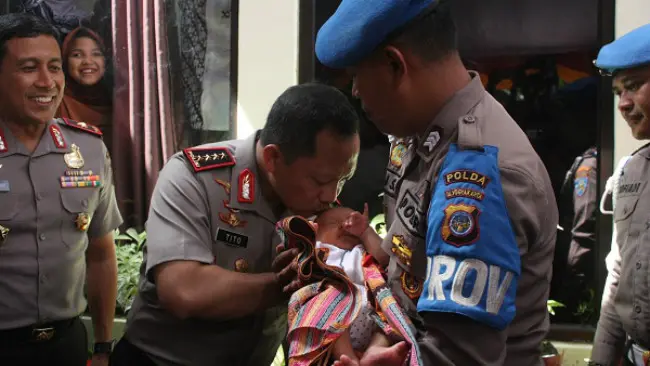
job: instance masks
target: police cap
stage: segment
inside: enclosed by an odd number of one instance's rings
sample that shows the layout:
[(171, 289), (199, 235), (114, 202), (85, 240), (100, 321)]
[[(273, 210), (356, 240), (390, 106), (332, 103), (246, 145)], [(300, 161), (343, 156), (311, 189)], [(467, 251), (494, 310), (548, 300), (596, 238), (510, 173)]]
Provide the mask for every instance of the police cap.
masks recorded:
[(332, 68), (339, 69), (355, 65), (378, 47), (388, 36), (397, 32), (411, 22), (433, 10), (438, 0), (343, 0), (336, 11), (325, 23), (318, 32), (315, 47), (315, 53), (320, 62), (326, 66)]
[(650, 23), (631, 31), (616, 40), (602, 47), (594, 64), (604, 73), (611, 74), (619, 70), (632, 68), (645, 65), (650, 63)]

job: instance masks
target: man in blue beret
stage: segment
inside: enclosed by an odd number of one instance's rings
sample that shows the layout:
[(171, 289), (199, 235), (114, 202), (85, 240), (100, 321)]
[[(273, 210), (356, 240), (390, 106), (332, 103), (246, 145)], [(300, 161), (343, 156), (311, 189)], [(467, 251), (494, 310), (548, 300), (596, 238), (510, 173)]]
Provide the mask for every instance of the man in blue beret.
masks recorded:
[[(599, 322), (593, 346), (591, 365), (619, 365), (622, 356), (624, 365), (647, 365), (650, 358), (650, 280), (650, 251), (650, 239), (648, 235), (650, 204), (650, 187), (646, 184), (650, 178), (650, 143), (633, 152), (626, 162), (618, 179), (618, 188), (613, 191), (615, 233), (611, 251), (607, 258), (608, 275), (603, 295)], [(650, 23), (630, 32), (602, 48), (595, 63), (602, 73), (613, 76), (613, 91), (619, 97), (618, 108), (631, 130), (633, 137), (639, 140), (650, 140)]]
[(549, 327), (547, 302), (558, 218), (555, 196), (547, 171), (522, 130), (497, 101), (485, 90), (477, 73), (466, 70), (459, 56), (456, 31), (448, 0), (416, 0), (343, 0), (336, 12), (319, 31), (316, 42), (316, 55), (322, 63), (331, 68), (347, 68), (354, 76), (354, 94), (360, 98), (369, 117), (385, 133), (394, 136), (385, 182), (385, 201), (388, 232), (382, 245), (391, 258), (387, 269), (388, 283), (417, 328), (419, 348), (425, 365), (542, 365), (540, 347)]

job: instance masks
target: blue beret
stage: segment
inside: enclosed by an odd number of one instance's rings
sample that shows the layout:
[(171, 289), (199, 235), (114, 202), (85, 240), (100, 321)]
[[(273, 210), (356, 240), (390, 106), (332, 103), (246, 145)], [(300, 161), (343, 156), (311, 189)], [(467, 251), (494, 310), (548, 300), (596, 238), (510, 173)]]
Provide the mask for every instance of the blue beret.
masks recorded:
[(355, 65), (379, 46), (390, 33), (397, 30), (435, 4), (437, 0), (343, 0), (336, 11), (325, 23), (318, 32), (315, 47), (316, 56), (323, 65), (332, 68), (339, 69)]
[(648, 64), (650, 64), (650, 23), (631, 31), (613, 42), (602, 47), (595, 62), (595, 66), (608, 73), (612, 73), (618, 70), (631, 68)]

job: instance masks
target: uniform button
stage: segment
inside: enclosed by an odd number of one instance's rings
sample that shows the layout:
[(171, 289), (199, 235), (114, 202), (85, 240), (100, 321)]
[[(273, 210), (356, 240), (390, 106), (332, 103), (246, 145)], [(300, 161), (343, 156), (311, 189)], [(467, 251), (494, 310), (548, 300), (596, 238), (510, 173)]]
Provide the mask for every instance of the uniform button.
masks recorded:
[(642, 266), (641, 262), (637, 262), (636, 265), (636, 269), (638, 269), (636, 270), (641, 269)]
[(43, 199), (41, 198), (43, 198), (41, 193), (37, 193), (36, 195), (36, 199), (39, 201)]
[(642, 310), (640, 306), (635, 306), (635, 312), (637, 313), (641, 313)]
[(47, 278), (47, 276), (46, 275), (42, 275), (40, 278), (40, 283), (42, 283), (42, 284), (46, 282)]
[(465, 116), (463, 119), (464, 122), (468, 124), (471, 124), (475, 122), (476, 121), (475, 117), (471, 116)]
[(40, 241), (41, 240), (45, 240), (46, 239), (46, 235), (43, 233), (42, 232), (39, 236)]

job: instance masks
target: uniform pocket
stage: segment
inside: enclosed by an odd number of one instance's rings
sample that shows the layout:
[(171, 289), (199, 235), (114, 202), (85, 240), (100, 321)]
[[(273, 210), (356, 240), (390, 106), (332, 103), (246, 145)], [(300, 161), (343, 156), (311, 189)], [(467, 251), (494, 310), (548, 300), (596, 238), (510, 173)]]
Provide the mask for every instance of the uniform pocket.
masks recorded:
[(634, 212), (636, 208), (639, 198), (638, 194), (635, 196), (629, 196), (621, 197), (617, 198), (616, 205), (614, 211), (614, 222), (619, 222), (628, 219)]
[(19, 200), (17, 194), (11, 194), (9, 192), (5, 193), (0, 193), (0, 224), (3, 222), (7, 222), (15, 218), (18, 213), (19, 208), (18, 204)]
[(81, 247), (85, 250), (87, 239), (87, 233), (92, 217), (92, 213), (94, 205), (93, 199), (96, 189), (77, 188), (75, 189), (65, 189), (60, 192), (62, 205), (61, 220), (61, 237), (63, 242), (68, 248), (77, 249)]

